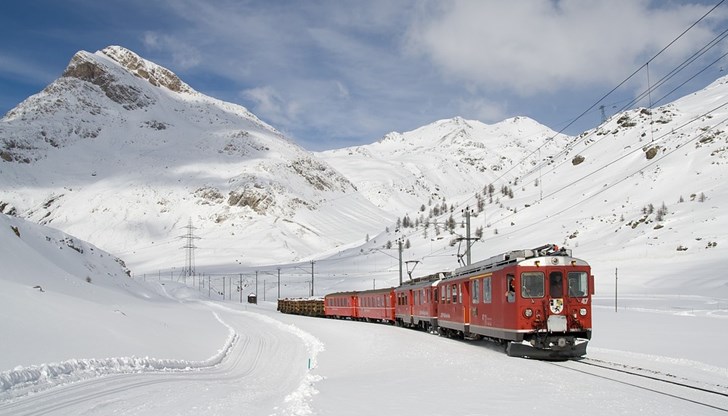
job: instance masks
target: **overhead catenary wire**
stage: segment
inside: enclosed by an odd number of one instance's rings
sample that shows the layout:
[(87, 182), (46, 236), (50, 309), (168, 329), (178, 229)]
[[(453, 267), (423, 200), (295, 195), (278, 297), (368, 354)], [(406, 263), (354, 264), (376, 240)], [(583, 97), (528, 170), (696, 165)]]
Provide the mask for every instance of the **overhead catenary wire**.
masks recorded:
[[(575, 118), (555, 134), (549, 138), (540, 146), (525, 156), (519, 161), (496, 177), (491, 183), (496, 183), (502, 180), (517, 167), (523, 164), (539, 151), (551, 140), (555, 138), (587, 114), (592, 111), (608, 97), (628, 82), (642, 70), (648, 67), (650, 63), (669, 48), (689, 31), (704, 19), (726, 0), (722, 0), (707, 12), (646, 62), (616, 86)], [(700, 55), (694, 54), (688, 63), (688, 59), (656, 83), (648, 86), (648, 90), (644, 93), (650, 96), (650, 102), (652, 91), (664, 85), (666, 81), (672, 78), (676, 74), (686, 68), (688, 64), (693, 62), (721, 41), (727, 36), (728, 31), (725, 31), (701, 49)], [(551, 197), (588, 178), (596, 172), (604, 169), (615, 163), (628, 155), (623, 155), (615, 160), (610, 161), (605, 165), (596, 171), (577, 179), (550, 193), (545, 195), (541, 199)], [(582, 136), (574, 139), (567, 143), (562, 151), (556, 154), (563, 154), (571, 150), (580, 141), (586, 140), (588, 136)], [(361, 253), (353, 253), (350, 255), (337, 257), (324, 260), (316, 260), (322, 262), (335, 262), (344, 261), (345, 258), (349, 258), (361, 256)], [(467, 199), (464, 202), (456, 204), (458, 208), (465, 206), (474, 199), (474, 196)], [(413, 235), (419, 231), (415, 230), (410, 232), (403, 232), (401, 237), (408, 237)], [(654, 102), (655, 104), (660, 102), (681, 86), (678, 87)], [(636, 173), (632, 173), (631, 175), (627, 176), (611, 185), (610, 187), (625, 180)], [(666, 154), (646, 166), (650, 166), (673, 152)], [(545, 162), (542, 159), (534, 169), (543, 167)], [(450, 214), (449, 212), (434, 218), (443, 218)], [(505, 220), (502, 218), (495, 221), (494, 225)], [(632, 100), (624, 108), (638, 101)], [(437, 251), (431, 253), (431, 256), (438, 256)], [(713, 65), (725, 56), (725, 55), (713, 62)], [(568, 209), (572, 208), (582, 201), (569, 207)], [(602, 190), (593, 195), (597, 195), (605, 190)], [(696, 73), (691, 79), (698, 75)], [(523, 176), (528, 177), (528, 173)], [(557, 214), (565, 211), (559, 211)], [(510, 214), (508, 217), (516, 214)], [(538, 175), (541, 176), (541, 171)], [(677, 128), (679, 130), (682, 126)], [(552, 168), (549, 172), (554, 170)]]
[[(722, 4), (726, 0), (721, 0), (669, 43), (610, 91), (581, 113), (573, 120), (535, 149), (525, 156), (517, 163), (499, 175), (492, 183), (496, 183), (501, 180), (509, 173), (542, 149), (548, 142), (561, 134), (578, 120), (598, 106), (602, 102), (634, 77), (643, 69), (648, 67), (650, 63), (663, 53)], [(641, 97), (651, 94), (651, 91), (662, 85), (669, 79), (693, 62), (728, 36), (728, 29), (721, 33), (661, 79), (659, 83), (653, 86), (649, 85), (647, 91), (642, 93)], [(556, 156), (569, 152), (578, 142), (588, 138), (589, 134), (576, 137), (564, 146), (564, 150), (558, 152)], [(699, 72), (701, 73), (724, 57), (725, 53)], [(531, 173), (541, 168), (545, 162), (542, 160), (532, 169)], [(633, 99), (623, 106), (620, 112), (637, 102)], [(464, 203), (458, 204), (458, 208), (464, 206), (475, 197), (468, 198)], [(558, 191), (563, 191), (577, 182), (571, 182), (568, 186), (562, 187)], [(658, 102), (666, 98), (670, 94), (665, 94)], [(678, 90), (676, 88), (669, 93)], [(609, 165), (616, 162), (608, 162)], [(516, 214), (511, 213), (508, 217)], [(541, 177), (542, 172), (538, 171)], [(595, 130), (590, 133), (595, 134)], [(528, 176), (530, 172), (523, 176)], [(679, 86), (684, 85), (687, 81)], [(694, 75), (691, 79), (698, 75)]]

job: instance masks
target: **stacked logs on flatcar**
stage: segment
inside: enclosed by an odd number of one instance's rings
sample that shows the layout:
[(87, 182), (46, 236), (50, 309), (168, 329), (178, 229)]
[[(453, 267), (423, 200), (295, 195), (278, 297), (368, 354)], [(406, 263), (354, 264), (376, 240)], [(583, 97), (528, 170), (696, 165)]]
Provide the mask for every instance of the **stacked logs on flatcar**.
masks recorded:
[(325, 316), (324, 307), (324, 300), (321, 298), (284, 298), (282, 299), (278, 299), (278, 303), (277, 310), (283, 313), (317, 317), (321, 317)]

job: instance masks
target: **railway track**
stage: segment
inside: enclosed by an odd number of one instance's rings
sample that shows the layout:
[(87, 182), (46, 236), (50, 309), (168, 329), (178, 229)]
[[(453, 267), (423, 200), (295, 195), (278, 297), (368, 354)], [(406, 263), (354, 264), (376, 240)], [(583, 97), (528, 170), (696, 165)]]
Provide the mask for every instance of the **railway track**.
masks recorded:
[(711, 384), (687, 379), (670, 374), (641, 367), (606, 361), (587, 358), (561, 362), (550, 362), (549, 364), (584, 374), (608, 380), (625, 385), (688, 402), (701, 406), (728, 413), (728, 384)]

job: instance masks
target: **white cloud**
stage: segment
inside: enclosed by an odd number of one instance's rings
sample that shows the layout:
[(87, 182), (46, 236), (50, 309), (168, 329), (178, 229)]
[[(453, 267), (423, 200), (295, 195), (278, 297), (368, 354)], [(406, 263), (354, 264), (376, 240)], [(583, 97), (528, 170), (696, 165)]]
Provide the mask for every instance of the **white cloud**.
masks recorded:
[[(524, 95), (554, 91), (561, 88), (585, 87), (593, 82), (614, 85), (640, 66), (709, 9), (705, 6), (673, 6), (668, 9), (654, 9), (648, 0), (597, 1), (571, 0), (554, 1), (534, 0), (510, 2), (453, 1), (422, 9), (408, 32), (409, 50), (427, 57), (449, 78), (470, 83), (489, 89), (512, 91)], [(710, 30), (698, 28), (691, 32), (689, 39), (676, 45), (665, 58), (677, 58), (683, 50), (694, 48), (696, 42), (708, 41)]]
[(142, 39), (144, 44), (149, 50), (161, 52), (167, 54), (171, 57), (174, 67), (180, 70), (184, 70), (192, 68), (196, 66), (201, 62), (200, 53), (196, 48), (177, 38), (167, 35), (163, 35), (151, 31), (145, 32)]
[(498, 121), (508, 117), (508, 113), (503, 103), (499, 101), (491, 101), (484, 98), (479, 98), (465, 99), (461, 98), (456, 103), (459, 113), (467, 118), (474, 118), (478, 120), (493, 121)]
[(39, 63), (30, 61), (16, 56), (9, 55), (4, 53), (0, 53), (0, 73), (11, 75), (14, 78), (29, 81), (44, 83), (48, 82), (60, 76), (60, 73), (50, 72), (47, 67)]

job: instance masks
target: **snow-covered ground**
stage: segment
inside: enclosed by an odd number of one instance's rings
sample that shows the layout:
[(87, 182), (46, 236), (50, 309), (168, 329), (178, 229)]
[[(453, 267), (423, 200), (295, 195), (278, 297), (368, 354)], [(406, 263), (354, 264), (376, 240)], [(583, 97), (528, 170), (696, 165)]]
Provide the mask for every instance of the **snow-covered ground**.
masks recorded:
[[(725, 352), (728, 318), (728, 299), (677, 293), (620, 292), (616, 307), (613, 293), (602, 293), (595, 298), (594, 335), (586, 355), (591, 362), (717, 392), (709, 393), (572, 362), (552, 363), (507, 357), (500, 348), (484, 341), (461, 341), (387, 325), (303, 317), (278, 313), (271, 299), (278, 288), (267, 285), (268, 300), (249, 305), (229, 295), (227, 300), (207, 289), (172, 279), (132, 279), (110, 254), (54, 230), (15, 218), (0, 216), (0, 260), (5, 268), (0, 279), (0, 303), (4, 315), (0, 323), (0, 415), (355, 415), (385, 413), (403, 415), (481, 415), (544, 412), (575, 412), (593, 415), (638, 414), (646, 415), (725, 414), (728, 410), (728, 356)], [(340, 278), (320, 278), (317, 291), (327, 293), (342, 284)]]
[[(74, 368), (75, 363), (68, 363), (69, 373), (54, 377), (45, 369), (40, 390), (36, 384), (3, 386), (0, 414), (115, 415), (358, 415), (382, 412), (401, 415), (483, 415), (566, 410), (595, 415), (636, 414), (652, 415), (721, 414), (728, 410), (728, 397), (677, 390), (673, 397), (654, 391), (659, 388), (609, 374), (610, 378), (595, 377), (565, 363), (553, 363), (511, 358), (489, 342), (459, 341), (386, 325), (321, 319), (279, 314), (272, 301), (254, 305), (231, 302), (213, 302), (186, 297), (176, 309), (204, 311), (218, 318), (223, 334), (205, 338), (204, 348), (212, 358), (187, 368), (142, 365), (127, 367), (101, 361)], [(660, 296), (646, 305), (635, 298), (627, 299), (616, 313), (610, 299), (598, 299), (594, 314), (595, 335), (589, 348), (588, 358), (649, 370), (652, 374), (728, 394), (728, 360), (724, 351), (728, 305), (715, 305), (704, 299), (688, 298), (683, 310), (666, 309), (675, 300)], [(198, 338), (199, 324), (190, 323), (188, 331), (179, 334), (172, 343), (185, 343)], [(0, 373), (4, 380), (10, 372), (23, 373), (25, 367)], [(43, 349), (29, 344), (29, 349)], [(150, 351), (160, 346), (150, 344)]]

